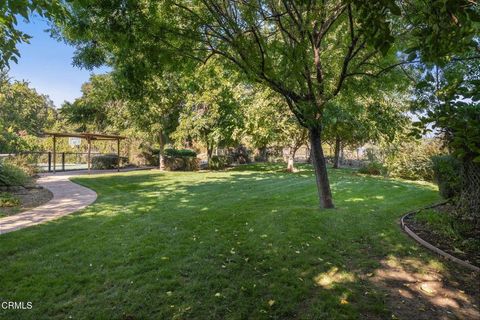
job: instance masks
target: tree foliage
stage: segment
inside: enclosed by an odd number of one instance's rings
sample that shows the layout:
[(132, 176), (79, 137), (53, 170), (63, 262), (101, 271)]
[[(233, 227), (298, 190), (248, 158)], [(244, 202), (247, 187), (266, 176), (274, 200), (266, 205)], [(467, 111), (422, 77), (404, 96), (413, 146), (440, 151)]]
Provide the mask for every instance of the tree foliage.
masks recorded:
[(48, 128), (52, 127), (57, 119), (57, 113), (51, 100), (45, 95), (40, 94), (30, 87), (28, 82), (22, 81), (11, 81), (8, 77), (7, 73), (3, 72), (0, 75), (0, 152), (26, 151), (35, 148), (34, 142), (31, 137), (40, 135)]
[(201, 143), (206, 147), (208, 160), (210, 160), (214, 148), (221, 146), (231, 146), (235, 141), (239, 142), (239, 135), (242, 124), (242, 120), (240, 115), (239, 100), (237, 93), (239, 89), (235, 80), (236, 75), (229, 71), (224, 69), (221, 65), (212, 60), (209, 63), (198, 69), (196, 73), (190, 77), (183, 79), (185, 81), (186, 93), (185, 100), (181, 102), (184, 106), (180, 114), (178, 126), (171, 136), (175, 140), (177, 144), (181, 145), (188, 141), (197, 141)]
[(29, 43), (30, 36), (18, 29), (18, 20), (21, 19), (28, 21), (31, 15), (35, 14), (59, 21), (65, 17), (66, 12), (61, 0), (5, 0), (0, 2), (0, 68), (9, 67), (10, 61), (17, 62), (20, 55), (17, 46), (20, 43)]

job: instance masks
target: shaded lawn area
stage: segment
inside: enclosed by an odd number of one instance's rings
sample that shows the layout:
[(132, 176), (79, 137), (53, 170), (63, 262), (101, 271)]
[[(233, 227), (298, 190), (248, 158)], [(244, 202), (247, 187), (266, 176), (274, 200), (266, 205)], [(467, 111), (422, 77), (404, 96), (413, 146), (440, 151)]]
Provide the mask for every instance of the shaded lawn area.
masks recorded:
[(97, 202), (81, 212), (50, 223), (0, 236), (0, 301), (33, 301), (33, 310), (0, 310), (0, 318), (31, 319), (51, 318), (96, 319), (203, 319), (288, 318), (315, 319), (391, 318), (395, 312), (388, 302), (388, 293), (370, 279), (385, 259), (394, 260), (410, 256), (422, 267), (448, 271), (445, 266), (403, 234), (398, 226), (398, 218), (405, 212), (440, 200), (432, 185), (361, 176), (352, 170), (329, 170), (336, 207), (332, 210), (318, 210), (313, 172), (306, 166), (296, 175), (273, 171), (274, 166), (249, 166), (226, 172), (189, 173), (131, 172), (113, 175), (83, 176), (73, 180), (95, 190), (99, 196)]

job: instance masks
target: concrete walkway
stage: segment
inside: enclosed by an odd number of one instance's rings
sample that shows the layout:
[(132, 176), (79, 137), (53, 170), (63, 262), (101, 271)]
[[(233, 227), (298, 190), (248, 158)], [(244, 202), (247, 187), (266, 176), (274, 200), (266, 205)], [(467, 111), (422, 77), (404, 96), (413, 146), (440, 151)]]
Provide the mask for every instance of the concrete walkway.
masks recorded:
[[(92, 190), (74, 183), (69, 180), (70, 177), (88, 174), (86, 170), (77, 171), (42, 174), (36, 183), (53, 192), (53, 199), (45, 204), (12, 216), (0, 218), (0, 234), (2, 234), (50, 221), (83, 209), (94, 202), (98, 195)], [(97, 174), (116, 173), (116, 170), (92, 170), (91, 174)], [(133, 169), (122, 169), (122, 172), (137, 170)]]
[(46, 174), (36, 181), (38, 184), (49, 190), (53, 193), (53, 199), (45, 204), (12, 216), (0, 218), (0, 234), (11, 232), (20, 229), (57, 219), (65, 215), (81, 210), (95, 201), (97, 196), (93, 190), (87, 188), (74, 183), (69, 180), (69, 177), (83, 173), (63, 174), (62, 173), (52, 174)]

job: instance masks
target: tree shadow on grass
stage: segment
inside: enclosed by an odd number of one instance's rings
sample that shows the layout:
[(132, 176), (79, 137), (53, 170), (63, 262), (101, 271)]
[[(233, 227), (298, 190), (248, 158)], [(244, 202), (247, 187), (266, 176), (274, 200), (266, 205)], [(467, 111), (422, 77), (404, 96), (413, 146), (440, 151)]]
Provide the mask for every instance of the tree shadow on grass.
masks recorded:
[[(48, 224), (6, 236), (0, 254), (4, 261), (2, 268), (6, 275), (0, 289), (0, 297), (14, 291), (13, 298), (29, 294), (38, 304), (32, 315), (48, 314), (83, 317), (89, 313), (97, 316), (145, 318), (289, 318), (316, 319), (355, 318), (384, 319), (393, 316), (414, 319), (455, 316), (467, 319), (478, 311), (474, 304), (478, 293), (466, 290), (462, 276), (472, 279), (450, 264), (445, 264), (442, 271), (434, 270), (434, 258), (401, 233), (396, 220), (404, 212), (429, 203), (435, 196), (410, 184), (355, 176), (350, 170), (332, 173), (332, 186), (338, 207), (333, 210), (318, 210), (315, 183), (312, 173), (226, 172), (202, 174), (180, 173), (145, 173), (80, 178), (76, 181), (98, 190), (99, 198), (95, 204), (82, 212)], [(426, 291), (431, 282), (436, 295)]]

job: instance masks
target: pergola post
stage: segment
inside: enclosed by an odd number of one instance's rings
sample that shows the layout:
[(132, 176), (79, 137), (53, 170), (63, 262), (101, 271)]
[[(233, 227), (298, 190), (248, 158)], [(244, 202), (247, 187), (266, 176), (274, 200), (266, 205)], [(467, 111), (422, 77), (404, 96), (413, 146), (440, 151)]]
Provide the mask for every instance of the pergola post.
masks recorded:
[(90, 175), (91, 169), (91, 140), (88, 136), (87, 140), (88, 146), (87, 163), (88, 172)]
[(117, 172), (121, 171), (120, 170), (120, 139), (117, 138)]
[(53, 173), (56, 173), (56, 136), (53, 136)]
[[(121, 160), (120, 157), (120, 144), (121, 140), (126, 139), (126, 137), (117, 135), (100, 134), (84, 133), (67, 133), (49, 132), (45, 132), (42, 134), (52, 136), (53, 140), (53, 174), (56, 172), (56, 158), (57, 154), (56, 145), (56, 141), (57, 137), (73, 137), (87, 140), (88, 147), (87, 160), (87, 170), (90, 175), (92, 168), (92, 140), (100, 140), (117, 141), (117, 154), (118, 158), (117, 163), (117, 171), (120, 171)], [(62, 153), (62, 168), (65, 172), (65, 153)], [(48, 166), (50, 172), (51, 164), (51, 159), (52, 153), (49, 151), (49, 161)]]

